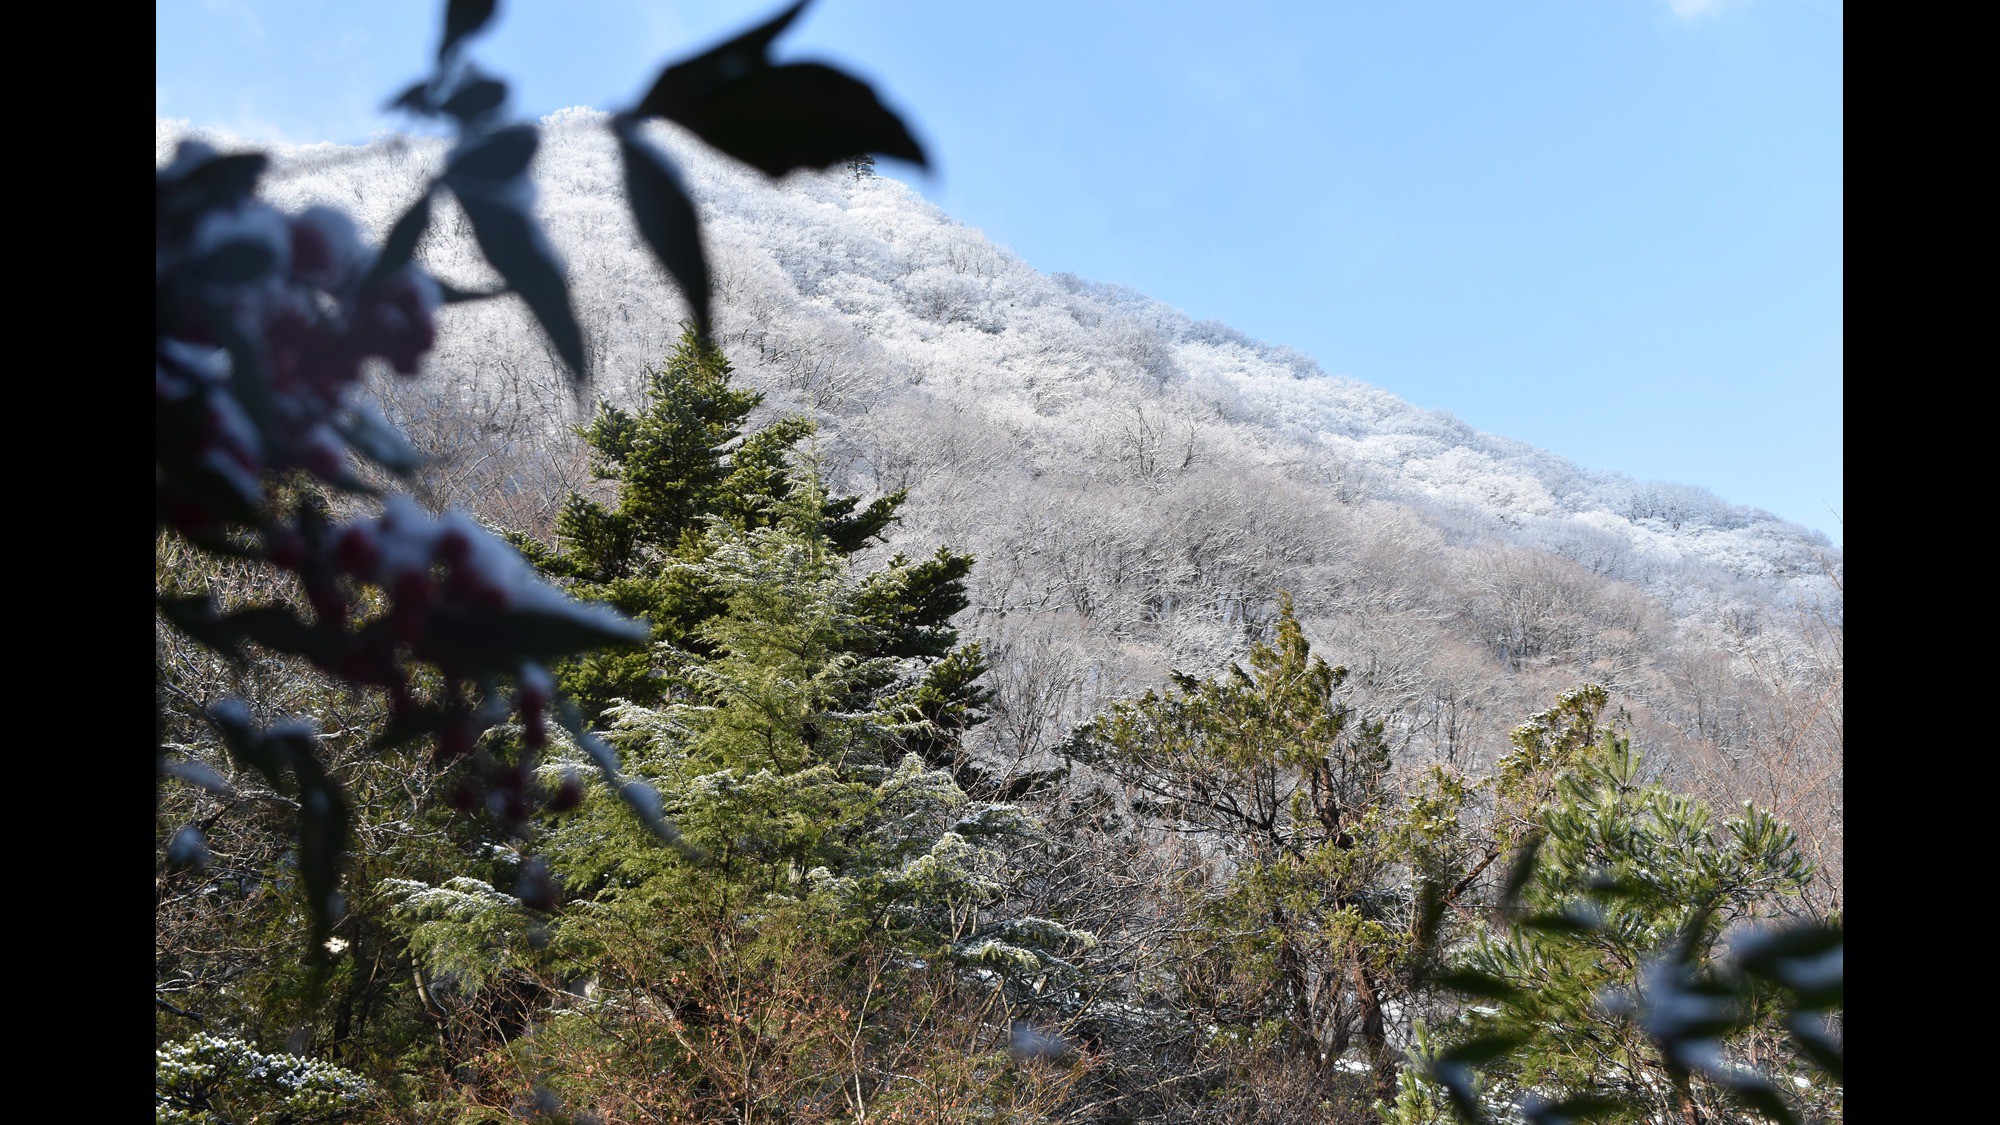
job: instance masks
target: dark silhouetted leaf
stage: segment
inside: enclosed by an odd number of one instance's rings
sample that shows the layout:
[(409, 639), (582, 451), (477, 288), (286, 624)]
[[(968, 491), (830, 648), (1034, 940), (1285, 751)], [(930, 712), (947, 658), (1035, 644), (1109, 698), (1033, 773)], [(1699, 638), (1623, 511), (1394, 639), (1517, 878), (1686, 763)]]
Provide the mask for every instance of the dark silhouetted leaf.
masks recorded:
[(664, 156), (637, 136), (636, 123), (626, 119), (616, 126), (623, 161), (628, 198), (638, 227), (651, 250), (689, 302), (698, 333), (706, 337), (709, 331), (709, 275), (696, 211), (674, 167)]
[(1573, 909), (1563, 912), (1534, 914), (1523, 918), (1517, 923), (1520, 928), (1542, 932), (1568, 934), (1590, 934), (1596, 929), (1592, 920)]
[(331, 478), (323, 478), (328, 486), (357, 495), (378, 498), (385, 494), (381, 490), (363, 480), (343, 465), (339, 471)]
[(210, 596), (161, 597), (157, 599), (157, 607), (162, 616), (183, 633), (199, 642), (240, 662), (244, 657), (242, 636), (223, 627), (218, 607)]
[(160, 598), (158, 604), (162, 615), (188, 635), (212, 648), (240, 659), (244, 642), (253, 642), (278, 652), (310, 656), (320, 648), (318, 636), (289, 609), (279, 606), (251, 607), (222, 616), (211, 597)]
[[(1608, 873), (1601, 872), (1592, 874), (1585, 882), (1586, 893), (1606, 898), (1632, 900), (1643, 900), (1654, 892), (1636, 880), (1615, 876)], [(1700, 919), (1705, 924), (1706, 918)]]
[(430, 96), (428, 79), (412, 84), (385, 104), (384, 109), (390, 111), (403, 111), (424, 114), (436, 113), (437, 109)]
[(217, 205), (228, 205), (246, 198), (254, 192), (257, 180), (269, 164), (268, 157), (261, 153), (251, 152), (218, 156), (202, 164), (188, 175), (183, 182), (200, 186)]
[(431, 195), (428, 189), (397, 221), (391, 229), (376, 260), (371, 266), (363, 282), (363, 288), (376, 284), (401, 268), (410, 261), (430, 222)]
[(264, 358), (262, 344), (238, 328), (234, 318), (222, 318), (217, 322), (217, 337), (230, 358), (230, 389), (261, 432), (274, 431), (274, 409), (268, 380), (264, 376)]
[(1416, 931), (1422, 947), (1427, 948), (1433, 943), (1438, 932), (1438, 926), (1446, 906), (1445, 890), (1434, 881), (1426, 879), (1419, 884), (1417, 898), (1417, 908), (1415, 913)]
[(1613, 1097), (1595, 1094), (1580, 1094), (1556, 1102), (1524, 1107), (1523, 1116), (1532, 1125), (1567, 1125), (1568, 1122), (1598, 1120), (1629, 1112), (1633, 1103)]
[(464, 123), (471, 123), (499, 108), (505, 101), (508, 91), (506, 84), (499, 80), (481, 77), (465, 83), (439, 107), (442, 111)]
[(448, 0), (443, 36), (438, 52), (438, 59), (441, 64), (464, 39), (480, 30), (494, 15), (496, 8), (496, 0)]
[(1452, 1047), (1440, 1056), (1440, 1061), (1475, 1067), (1483, 1066), (1507, 1054), (1527, 1041), (1527, 1036), (1517, 1033), (1500, 1033), (1476, 1038)]
[(1819, 1017), (1810, 1012), (1794, 1012), (1787, 1021), (1787, 1026), (1800, 1050), (1814, 1065), (1837, 1082), (1844, 1082), (1844, 1056), (1839, 1046), (1826, 1031)]
[(218, 623), (218, 627), (270, 649), (288, 654), (310, 656), (319, 650), (321, 646), (315, 631), (296, 616), (291, 610), (281, 606), (260, 606), (237, 611), (222, 618)]
[(668, 116), (716, 148), (775, 178), (795, 168), (826, 168), (863, 153), (902, 158), (924, 166), (927, 157), (899, 117), (883, 106), (869, 85), (823, 64), (796, 64), (762, 70), (726, 84)]
[(1815, 957), (1842, 945), (1845, 933), (1841, 927), (1813, 924), (1804, 924), (1769, 928), (1737, 940), (1733, 948), (1738, 961), (1751, 971), (1762, 971), (1779, 959)]
[(1842, 1008), (1844, 1001), (1844, 980), (1843, 951), (1838, 949), (1811, 959), (1788, 959), (1777, 963), (1772, 976), (1793, 991), (1793, 1006), (1803, 1010), (1822, 1011)]
[(487, 300), (506, 295), (512, 291), (504, 286), (490, 290), (470, 290), (461, 288), (442, 281), (438, 281), (442, 303), (446, 305)]
[(184, 268), (189, 275), (201, 281), (216, 284), (241, 284), (260, 278), (271, 271), (277, 264), (276, 254), (268, 243), (252, 240), (235, 240), (223, 244), (187, 264)]
[(348, 832), (348, 813), (342, 790), (325, 771), (312, 751), (309, 737), (293, 733), (291, 762), (299, 787), (300, 814), (298, 828), (300, 874), (313, 919), (313, 945), (320, 951), (341, 911), (338, 886)]
[(497, 182), (511, 181), (525, 174), (538, 146), (538, 133), (533, 126), (515, 125), (460, 144), (448, 158), (445, 175), (457, 191), (457, 182), (468, 179)]
[(454, 719), (450, 713), (439, 706), (404, 709), (393, 714), (382, 732), (371, 745), (375, 752), (380, 753), (398, 749), (435, 735)]
[(232, 761), (242, 768), (255, 770), (274, 788), (281, 787), (288, 763), (285, 755), (256, 729), (247, 707), (240, 700), (226, 700), (207, 708), (207, 715), (221, 737)]
[(169, 404), (156, 411), (156, 462), (167, 474), (179, 495), (218, 519), (241, 524), (256, 522), (264, 494), (258, 477), (217, 446), (189, 453), (183, 446), (183, 438), (200, 423), (189, 420), (188, 415), (202, 406), (196, 399), (183, 404)]
[(1445, 1091), (1449, 1103), (1464, 1121), (1479, 1125), (1484, 1125), (1486, 1118), (1479, 1102), (1475, 1077), (1471, 1068), (1459, 1062), (1440, 1059), (1431, 1065), (1431, 1076)]
[(1796, 1125), (1798, 1119), (1796, 1115), (1773, 1087), (1759, 1076), (1738, 1074), (1733, 1076), (1710, 1075), (1727, 1088), (1738, 1102), (1755, 1110), (1776, 1125)]
[(577, 612), (584, 607), (566, 607), (557, 609), (519, 608), (473, 614), (436, 614), (429, 620), (425, 645), (461, 673), (506, 672), (518, 667), (523, 660), (548, 660), (603, 647), (644, 643), (650, 634), (646, 628), (608, 612)]
[(1520, 896), (1532, 877), (1538, 861), (1539, 851), (1545, 840), (1544, 834), (1538, 830), (1530, 832), (1521, 843), (1520, 848), (1510, 865), (1507, 876), (1501, 889), (1500, 900), (1503, 910), (1510, 913), (1517, 909)]
[(1472, 996), (1500, 1000), (1512, 1000), (1520, 995), (1519, 989), (1499, 978), (1469, 970), (1455, 970), (1442, 973), (1432, 979), (1447, 988)]
[(470, 221), (484, 256), (507, 282), (511, 290), (523, 298), (577, 381), (581, 381), (588, 370), (582, 334), (574, 315), (567, 286), (553, 254), (534, 220), (513, 202), (462, 189), (455, 181), (452, 185)]
[(1777, 982), (1794, 991), (1793, 1006), (1810, 1010), (1838, 1009), (1844, 1002), (1844, 932), (1838, 927), (1803, 925), (1771, 930), (1738, 941), (1734, 956), (1746, 972)]
[(772, 41), (798, 16), (806, 1), (801, 0), (771, 20), (711, 50), (666, 69), (635, 109), (638, 116), (662, 116), (686, 127), (714, 147), (775, 177), (798, 167), (825, 168), (868, 153), (897, 157), (925, 165), (926, 157), (900, 118), (883, 106), (868, 84), (822, 64), (773, 65), (768, 54)]
[(159, 771), (162, 775), (175, 778), (219, 795), (226, 795), (233, 792), (233, 788), (222, 775), (205, 764), (194, 760), (162, 761)]
[(192, 825), (185, 825), (176, 831), (169, 843), (166, 855), (168, 870), (179, 871), (204, 868), (207, 864), (209, 856), (205, 838), (200, 829)]
[(212, 157), (176, 179), (159, 182), (157, 205), (162, 218), (187, 212), (232, 207), (254, 193), (257, 180), (268, 165), (268, 159), (264, 154), (252, 152)]
[(635, 111), (639, 116), (665, 116), (677, 120), (676, 113), (722, 86), (746, 75), (770, 67), (769, 50), (772, 43), (802, 12), (810, 0), (798, 0), (794, 4), (764, 23), (703, 53), (669, 67), (661, 75)]

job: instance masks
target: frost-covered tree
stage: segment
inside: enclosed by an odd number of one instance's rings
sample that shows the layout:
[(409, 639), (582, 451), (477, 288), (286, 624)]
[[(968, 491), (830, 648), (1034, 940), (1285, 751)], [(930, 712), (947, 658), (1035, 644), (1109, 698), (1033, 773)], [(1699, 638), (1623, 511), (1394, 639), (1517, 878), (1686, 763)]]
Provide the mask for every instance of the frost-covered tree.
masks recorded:
[(163, 1125), (313, 1125), (354, 1119), (360, 1116), (373, 1090), (364, 1078), (330, 1064), (289, 1054), (260, 1052), (243, 1040), (201, 1033), (156, 1050), (156, 1121)]
[[(644, 136), (674, 159), (704, 203), (705, 248), (716, 280), (715, 329), (744, 386), (765, 393), (768, 407), (815, 418), (832, 491), (880, 495), (911, 487), (888, 544), (922, 558), (944, 543), (981, 558), (965, 629), (996, 662), (997, 722), (975, 739), (982, 752), (1047, 747), (1102, 704), (1155, 683), (1169, 666), (1206, 674), (1237, 658), (1271, 621), (1277, 588), (1289, 588), (1318, 635), (1338, 638), (1356, 699), (1399, 718), (1389, 732), (1400, 750), (1484, 766), (1505, 751), (1504, 724), (1571, 682), (1611, 683), (1633, 709), (1659, 764), (1745, 751), (1680, 733), (1699, 706), (1671, 670), (1670, 651), (1722, 645), (1692, 623), (1808, 595), (1822, 582), (1808, 536), (1757, 516), (1636, 523), (1622, 514), (1629, 485), (1320, 371), (1305, 357), (1189, 318), (1129, 290), (1040, 274), (888, 176), (857, 182), (840, 171), (770, 183), (662, 126)], [(617, 142), (601, 114), (578, 109), (548, 121), (537, 160), (552, 185), (543, 202), (553, 244), (591, 269), (578, 282), (583, 325), (606, 397), (635, 410), (645, 367), (670, 352), (677, 329), (651, 312), (675, 296), (639, 237), (603, 199), (619, 190)], [(587, 475), (559, 420), (569, 408), (531, 325), (510, 323), (490, 301), (452, 308), (498, 365), (443, 340), (441, 358), (469, 375), (455, 394), (483, 403), (520, 381), (546, 385), (543, 410), (491, 416), (489, 428), (438, 428), (436, 444), (467, 468), (439, 488), (495, 519), (532, 508), (535, 520), (510, 523), (548, 538), (556, 507)], [(415, 140), (349, 151), (290, 182), (299, 204), (412, 190), (413, 173), (444, 155)], [(420, 255), (428, 267), (465, 277), (478, 262), (475, 240), (435, 228)], [(1507, 548), (1548, 549), (1602, 581), (1572, 580), (1556, 562)], [(1716, 799), (1753, 796), (1742, 777), (1716, 771)], [(1032, 716), (1031, 694), (1067, 696), (1060, 715)], [(1436, 652), (1434, 670), (1410, 658)]]

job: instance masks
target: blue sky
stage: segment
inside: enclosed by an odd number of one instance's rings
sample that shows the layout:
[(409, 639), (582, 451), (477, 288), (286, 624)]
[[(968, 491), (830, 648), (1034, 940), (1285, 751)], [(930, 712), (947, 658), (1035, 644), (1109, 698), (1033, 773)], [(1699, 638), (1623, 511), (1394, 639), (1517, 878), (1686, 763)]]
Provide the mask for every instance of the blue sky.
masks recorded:
[[(818, 0), (777, 46), (780, 58), (829, 60), (871, 80), (929, 147), (937, 174), (885, 167), (1038, 268), (1127, 285), (1182, 309), (1314, 355), (1324, 367), (1598, 468), (1699, 485), (1843, 538), (1843, 7), (1835, 0), (1430, 0), (1420, 3), (1137, 0)], [(157, 112), (259, 139), (359, 142), (398, 124), (377, 107), (426, 68), (443, 4), (407, 0), (164, 0), (157, 5)], [(629, 104), (664, 63), (776, 11), (782, 4), (624, 0), (503, 0), (497, 25), (473, 49), (481, 64), (515, 81), (517, 114)]]

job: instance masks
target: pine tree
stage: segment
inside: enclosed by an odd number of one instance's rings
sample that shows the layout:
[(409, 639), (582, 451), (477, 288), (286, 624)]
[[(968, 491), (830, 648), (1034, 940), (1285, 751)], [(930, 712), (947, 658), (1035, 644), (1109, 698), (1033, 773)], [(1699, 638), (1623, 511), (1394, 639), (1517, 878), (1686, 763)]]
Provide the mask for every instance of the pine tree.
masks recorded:
[[(1515, 752), (1500, 763), (1501, 794), (1525, 810), (1524, 859), (1509, 924), (1481, 933), (1451, 978), (1481, 997), (1440, 1072), (1465, 1107), (1474, 1101), (1472, 1071), (1452, 1060), (1474, 1057), (1483, 1100), (1524, 1106), (1589, 1105), (1600, 1120), (1698, 1122), (1730, 1116), (1738, 1102), (1773, 1120), (1792, 1120), (1769, 1075), (1796, 1077), (1786, 1094), (1805, 1092), (1825, 1110), (1838, 1106), (1838, 1087), (1801, 1066), (1801, 1056), (1786, 1050), (1780, 991), (1744, 972), (1742, 951), (1775, 939), (1748, 940), (1750, 923), (1769, 916), (1812, 877), (1791, 829), (1747, 803), (1741, 816), (1718, 825), (1706, 805), (1642, 778), (1639, 756), (1620, 733), (1595, 727), (1602, 689), (1584, 689), (1515, 732)], [(1776, 948), (1819, 941), (1816, 932), (1775, 931)], [(1742, 940), (1734, 956), (1721, 948), (1729, 933)], [(1825, 1010), (1826, 997), (1797, 1006), (1793, 1010)], [(1539, 790), (1546, 797), (1528, 811), (1522, 798)]]
[(1235, 1039), (1274, 1053), (1262, 1063), (1298, 1068), (1330, 1097), (1340, 1093), (1342, 1054), (1358, 1046), (1373, 1072), (1375, 1096), (1391, 1095), (1400, 1059), (1389, 1044), (1388, 1011), (1408, 1004), (1436, 922), (1417, 888), (1460, 885), (1469, 850), (1458, 823), (1469, 789), (1457, 776), (1436, 770), (1403, 797), (1392, 784), (1390, 754), (1382, 722), (1364, 717), (1340, 698), (1347, 671), (1313, 655), (1286, 598), (1271, 642), (1253, 647), (1248, 664), (1210, 681), (1178, 676), (1176, 691), (1123, 704), (1081, 731), (1070, 750), (1079, 760), (1114, 773), (1134, 794), (1133, 811), (1180, 836), (1202, 840), (1217, 873), (1188, 892), (1186, 941), (1177, 970), (1184, 1003)]
[[(757, 395), (733, 389), (724, 356), (690, 331), (631, 412), (604, 403), (583, 433), (597, 477), (617, 486), (609, 503), (573, 495), (560, 517), (555, 548), (522, 538), (524, 552), (578, 595), (607, 601), (651, 624), (648, 648), (559, 664), (556, 674), (617, 749), (621, 771), (656, 790), (679, 847), (664, 846), (602, 794), (547, 822), (537, 848), (548, 864), (523, 875), (513, 895), (475, 879), (394, 884), (395, 910), (418, 961), (476, 1003), (499, 980), (487, 968), (616, 999), (589, 1020), (559, 1019), (509, 1036), (578, 1065), (550, 1076), (573, 1104), (632, 1114), (808, 1119), (833, 1091), (859, 1105), (889, 1104), (893, 1085), (871, 1070), (858, 1084), (830, 1077), (862, 1048), (917, 1052), (979, 1099), (995, 1096), (994, 1077), (1018, 1070), (1006, 1054), (981, 1062), (943, 1041), (915, 1045), (916, 1028), (953, 1004), (990, 1003), (992, 987), (963, 974), (976, 967), (1006, 990), (1015, 979), (1044, 983), (1065, 971), (1064, 952), (1092, 940), (1049, 921), (995, 914), (1008, 880), (1006, 843), (1040, 831), (1016, 809), (972, 799), (960, 781), (977, 777), (962, 742), (988, 698), (979, 646), (960, 644), (950, 619), (965, 607), (970, 557), (947, 550), (860, 569), (853, 556), (884, 533), (904, 497), (829, 496), (815, 458), (811, 422), (789, 418), (751, 429)], [(828, 1014), (882, 1006), (898, 996), (910, 1006), (849, 1019)], [(523, 907), (532, 886), (548, 916), (539, 922)], [(576, 762), (543, 766), (552, 789)]]
[[(963, 1049), (945, 1041), (914, 1047), (901, 1033), (922, 996), (943, 1004), (973, 985), (952, 966), (976, 967), (1001, 980), (1061, 974), (1067, 951), (1092, 939), (1043, 919), (993, 916), (1008, 881), (1006, 842), (1040, 830), (1015, 808), (978, 801), (910, 748), (913, 729), (949, 740), (910, 699), (951, 656), (896, 655), (898, 625), (882, 617), (883, 592), (900, 583), (893, 570), (862, 576), (834, 538), (824, 488), (807, 460), (761, 508), (756, 524), (713, 523), (701, 536), (701, 552), (673, 564), (718, 607), (681, 645), (660, 645), (659, 705), (619, 701), (605, 714), (625, 771), (653, 786), (682, 835), (679, 849), (660, 845), (602, 795), (550, 825), (540, 848), (563, 891), (534, 949), (517, 903), (478, 884), (398, 886), (414, 946), (430, 965), (471, 981), (470, 965), (533, 962), (549, 980), (587, 981), (596, 1006), (533, 1033), (539, 1055), (591, 1060), (561, 1075), (572, 1104), (750, 1120), (803, 1120), (852, 1096), (863, 1107), (894, 1094), (895, 1082), (873, 1069), (858, 1073), (856, 1052), (886, 1038), (949, 1067), (964, 1064)], [(986, 1079), (960, 1077), (979, 1098), (1015, 1066), (1004, 1058)], [(902, 997), (909, 1011), (874, 1010)]]
[[(720, 350), (687, 328), (665, 366), (648, 373), (643, 404), (635, 413), (604, 402), (582, 435), (590, 451), (593, 476), (618, 486), (614, 505), (572, 493), (557, 520), (555, 547), (515, 537), (543, 572), (571, 580), (570, 592), (582, 599), (604, 601), (650, 623), (652, 647), (595, 654), (558, 666), (558, 680), (594, 723), (618, 700), (649, 707), (665, 702), (665, 681), (657, 664), (657, 645), (706, 656), (718, 651), (702, 626), (724, 614), (725, 598), (705, 562), (726, 538), (776, 526), (796, 487), (790, 464), (816, 432), (809, 419), (785, 418), (753, 431), (747, 422), (762, 396), (732, 387), (730, 366)], [(960, 742), (964, 732), (981, 721), (988, 693), (976, 683), (985, 667), (977, 645), (960, 646), (949, 620), (969, 603), (963, 587), (972, 557), (940, 548), (932, 557), (914, 561), (900, 554), (865, 579), (854, 610), (873, 624), (847, 633), (840, 644), (869, 669), (852, 686), (858, 693), (883, 687), (874, 658), (924, 660), (932, 669), (927, 679), (906, 686), (901, 700), (915, 719), (899, 736), (928, 762), (971, 776)], [(830, 496), (815, 483), (809, 519), (833, 555), (845, 558), (882, 538), (906, 496), (901, 491), (864, 503), (859, 496)]]

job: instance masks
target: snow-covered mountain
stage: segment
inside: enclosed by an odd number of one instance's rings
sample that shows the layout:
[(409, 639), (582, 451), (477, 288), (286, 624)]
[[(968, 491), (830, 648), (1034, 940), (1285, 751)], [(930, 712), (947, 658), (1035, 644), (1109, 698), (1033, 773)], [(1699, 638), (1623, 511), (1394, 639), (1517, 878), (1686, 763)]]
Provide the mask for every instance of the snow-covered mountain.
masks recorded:
[[(1045, 749), (1070, 720), (1175, 666), (1201, 672), (1237, 655), (1286, 589), (1329, 656), (1357, 666), (1361, 688), (1401, 713), (1412, 745), (1477, 756), (1556, 688), (1586, 677), (1612, 684), (1671, 736), (1725, 751), (1753, 737), (1749, 688), (1729, 707), (1688, 700), (1697, 665), (1719, 659), (1747, 677), (1748, 661), (1805, 675), (1799, 618), (1838, 622), (1842, 557), (1821, 535), (1698, 489), (1590, 469), (1321, 369), (1309, 356), (1188, 315), (1127, 289), (1039, 271), (890, 178), (798, 174), (776, 185), (660, 125), (655, 139), (678, 160), (700, 209), (715, 286), (717, 333), (741, 377), (767, 395), (767, 410), (817, 416), (825, 469), (848, 490), (911, 490), (894, 548), (916, 552), (944, 543), (978, 554), (970, 629), (990, 646), (1002, 695), (995, 744), (1026, 753)], [(544, 521), (564, 489), (587, 484), (572, 434), (577, 404), (523, 309), (502, 300), (448, 309), (426, 379), (383, 387), (386, 404), (439, 458), (432, 493), (516, 524)], [(541, 215), (570, 268), (574, 299), (593, 350), (593, 393), (626, 402), (676, 338), (684, 306), (631, 229), (604, 114), (574, 109), (548, 118), (535, 168)], [(369, 147), (283, 146), (265, 192), (283, 207), (328, 202), (354, 213), (378, 239), (443, 163), (443, 141), (388, 138)], [(462, 286), (490, 281), (461, 216), (442, 208), (418, 255), (432, 271)], [(157, 159), (165, 160), (187, 123), (159, 120)]]

